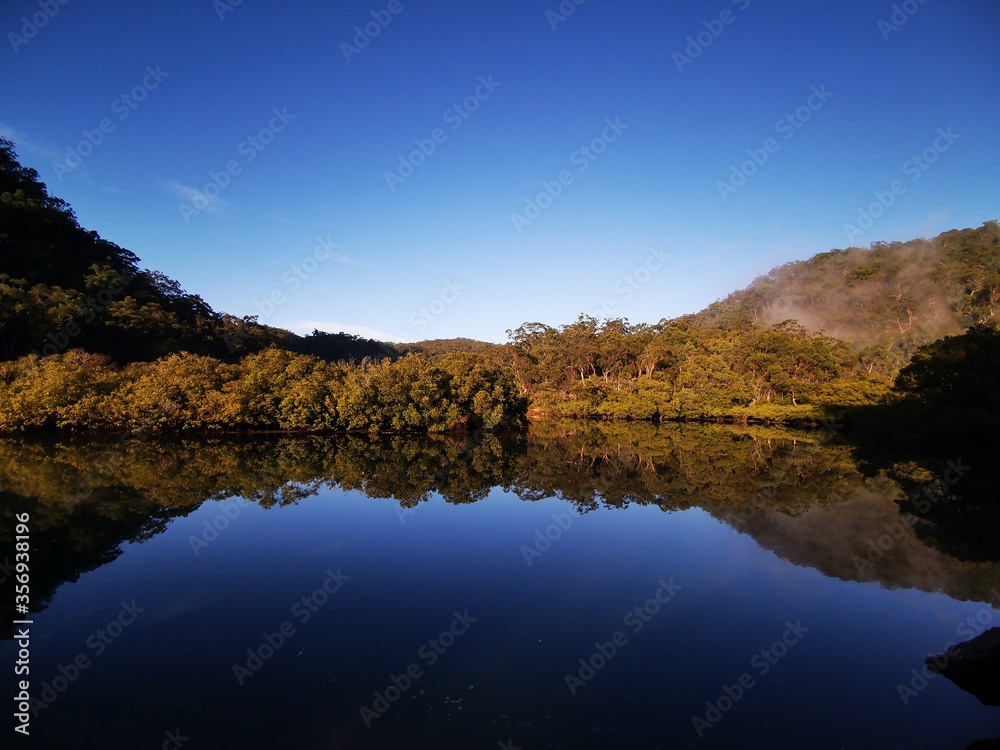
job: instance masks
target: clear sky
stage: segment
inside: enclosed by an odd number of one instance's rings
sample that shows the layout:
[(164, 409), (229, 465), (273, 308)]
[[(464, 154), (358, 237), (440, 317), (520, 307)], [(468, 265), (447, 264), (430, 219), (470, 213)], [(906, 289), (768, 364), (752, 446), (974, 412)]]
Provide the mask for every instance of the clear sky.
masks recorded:
[(587, 311), (646, 323), (698, 310), (776, 265), (837, 247), (924, 236), (1000, 217), (1000, 3), (990, 0), (861, 1), (737, 0), (658, 2), (579, 0), (277, 2), (264, 0), (68, 0), (5, 0), (0, 11), (0, 134), (15, 140), (22, 162), (36, 169), (53, 193), (71, 202), (83, 226), (138, 254), (144, 267), (163, 271), (220, 310), (295, 330), (342, 330), (394, 340), (466, 336), (496, 341), (526, 320), (560, 325)]

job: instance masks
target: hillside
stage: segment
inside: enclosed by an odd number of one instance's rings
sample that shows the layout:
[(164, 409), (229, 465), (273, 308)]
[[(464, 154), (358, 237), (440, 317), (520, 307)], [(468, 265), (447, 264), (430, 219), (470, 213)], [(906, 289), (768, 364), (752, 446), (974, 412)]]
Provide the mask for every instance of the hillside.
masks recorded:
[(334, 361), (399, 355), (391, 345), (342, 333), (314, 333), (304, 337), (285, 330), (258, 323), (255, 316), (240, 318), (215, 311), (200, 297), (185, 292), (179, 283), (159, 272), (140, 269), (138, 256), (81, 227), (67, 203), (50, 195), (35, 170), (22, 166), (17, 160), (12, 142), (0, 139), (0, 362), (35, 352), (46, 355), (77, 348), (108, 355), (120, 363), (153, 360), (171, 353), (185, 351), (233, 361), (271, 346)]
[(976, 229), (951, 230), (931, 239), (875, 244), (869, 249), (855, 248), (833, 250), (777, 267), (693, 317), (696, 323), (727, 326), (748, 322), (769, 326), (792, 318), (809, 330), (848, 341), (860, 349), (871, 348), (900, 366), (918, 346), (994, 319), (1000, 314), (1000, 224), (992, 220)]
[(483, 353), (495, 349), (498, 345), (469, 338), (460, 337), (451, 339), (433, 339), (404, 344), (397, 344), (396, 348), (403, 354), (410, 353), (420, 354), (431, 358), (435, 358), (454, 353)]
[[(695, 314), (651, 324), (632, 324), (627, 319), (599, 320), (585, 315), (558, 329), (533, 321), (510, 332), (510, 362), (523, 388), (530, 394), (535, 415), (646, 419), (715, 419), (799, 421), (817, 420), (834, 410), (873, 404), (885, 396), (898, 372), (927, 345), (947, 337), (960, 337), (968, 328), (994, 328), (1000, 317), (1000, 224), (993, 220), (976, 229), (952, 230), (929, 240), (875, 244), (869, 249), (833, 250), (774, 269), (745, 288)], [(976, 336), (955, 343), (961, 350)]]

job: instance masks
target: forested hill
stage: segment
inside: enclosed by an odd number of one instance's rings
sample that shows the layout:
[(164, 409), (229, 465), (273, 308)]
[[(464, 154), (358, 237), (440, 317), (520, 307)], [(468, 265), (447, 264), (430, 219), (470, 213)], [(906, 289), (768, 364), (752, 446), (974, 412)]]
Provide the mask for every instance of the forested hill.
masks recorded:
[[(557, 329), (534, 321), (510, 332), (510, 362), (538, 415), (611, 418), (800, 420), (819, 417), (837, 409), (875, 403), (887, 396), (894, 379), (913, 357), (943, 358), (945, 378), (972, 371), (995, 352), (1000, 309), (1000, 224), (991, 220), (979, 228), (949, 231), (935, 238), (830, 251), (776, 269), (699, 313), (652, 324), (633, 324), (624, 319), (599, 321), (587, 315)], [(969, 418), (962, 424), (993, 423), (993, 418)], [(951, 342), (944, 352), (931, 348), (937, 341)], [(980, 400), (990, 389), (978, 384), (974, 391)]]
[(419, 354), (433, 359), (457, 352), (476, 353), (482, 353), (495, 349), (498, 345), (472, 339), (459, 337), (451, 339), (435, 339), (406, 344), (400, 344), (396, 346), (403, 354), (410, 353)]
[(812, 331), (851, 342), (860, 348), (871, 347), (895, 351), (897, 357), (907, 357), (920, 345), (1000, 317), (1000, 224), (991, 220), (978, 228), (948, 231), (932, 239), (917, 239), (906, 242), (876, 243), (869, 249), (855, 248), (833, 250), (775, 268), (746, 287), (715, 303), (694, 317), (695, 322), (727, 326), (747, 322), (768, 326), (792, 319)]
[(398, 356), (392, 345), (343, 333), (316, 332), (304, 337), (285, 330), (260, 324), (254, 316), (241, 318), (214, 311), (202, 298), (185, 292), (177, 282), (156, 271), (141, 270), (137, 256), (81, 227), (67, 203), (50, 195), (35, 170), (20, 165), (11, 142), (0, 137), (0, 361), (11, 360), (30, 353), (55, 354), (74, 348), (109, 355), (120, 363), (153, 360), (171, 353), (183, 351), (234, 361), (273, 345), (296, 353), (316, 355), (328, 361)]
[[(441, 430), (521, 423), (528, 399), (535, 415), (662, 420), (710, 419), (816, 421), (838, 409), (878, 403), (911, 357), (932, 362), (933, 377), (953, 384), (955, 373), (975, 373), (1000, 350), (1000, 225), (994, 220), (977, 229), (955, 230), (931, 239), (830, 251), (774, 270), (700, 313), (645, 325), (583, 316), (558, 328), (530, 321), (509, 332), (505, 346), (454, 338), (398, 345), (318, 330), (307, 336), (221, 313), (162, 273), (141, 269), (136, 255), (82, 228), (66, 203), (50, 195), (35, 171), (18, 164), (11, 142), (0, 138), (0, 432), (33, 429), (298, 429)], [(989, 403), (992, 384), (972, 378), (977, 405)], [(992, 416), (970, 422), (993, 425)]]

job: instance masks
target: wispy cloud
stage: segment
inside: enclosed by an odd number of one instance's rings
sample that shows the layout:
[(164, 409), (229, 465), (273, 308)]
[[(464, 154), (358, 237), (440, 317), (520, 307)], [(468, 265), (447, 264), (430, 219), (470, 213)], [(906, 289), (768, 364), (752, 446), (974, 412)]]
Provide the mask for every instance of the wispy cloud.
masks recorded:
[(0, 136), (14, 142), (17, 147), (18, 151), (49, 162), (60, 160), (60, 154), (57, 145), (42, 138), (29, 135), (0, 121)]
[(345, 265), (349, 265), (359, 267), (370, 267), (366, 265), (359, 263), (349, 256), (339, 252), (333, 251), (330, 254), (330, 259)]
[(126, 193), (113, 185), (98, 183), (88, 178), (85, 181), (86, 184), (108, 194), (116, 196), (120, 196)]
[(218, 216), (229, 216), (228, 210), (231, 204), (218, 196), (211, 198), (198, 188), (185, 185), (175, 180), (163, 180), (159, 185), (169, 193), (180, 198), (183, 202), (190, 203), (195, 209)]
[(918, 233), (919, 236), (928, 237), (936, 235), (942, 231), (949, 216), (949, 210), (945, 209), (936, 212), (926, 218), (922, 224)]
[[(20, 155), (26, 154), (42, 161), (49, 162), (61, 182), (65, 176), (79, 183), (111, 195), (123, 195), (122, 191), (113, 185), (99, 182), (91, 178), (83, 166), (77, 166), (71, 169), (66, 166), (66, 151), (55, 144), (43, 138), (31, 136), (0, 121), (0, 137), (6, 138), (14, 142)], [(49, 181), (50, 188), (54, 182)]]

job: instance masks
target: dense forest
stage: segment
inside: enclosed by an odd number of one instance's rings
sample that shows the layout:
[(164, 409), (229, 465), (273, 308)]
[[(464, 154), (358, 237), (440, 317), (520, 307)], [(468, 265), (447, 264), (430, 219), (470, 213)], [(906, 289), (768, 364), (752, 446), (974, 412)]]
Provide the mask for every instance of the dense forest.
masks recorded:
[(414, 431), (438, 432), (482, 428), (490, 429), (521, 424), (526, 405), (509, 374), (471, 355), (455, 354), (434, 363), (416, 355), (355, 364), (328, 363), (321, 359), (273, 348), (248, 356), (235, 365), (204, 355), (172, 354), (155, 361), (118, 366), (105, 355), (96, 355), (76, 350), (43, 358), (29, 356), (0, 366), (0, 431), (15, 432), (61, 429), (120, 431), (143, 430), (298, 430), (391, 432)]
[[(504, 345), (457, 339), (398, 344), (318, 331), (306, 336), (219, 312), (160, 272), (140, 269), (138, 256), (82, 228), (67, 203), (51, 195), (34, 170), (19, 164), (11, 141), (0, 142), (0, 432), (55, 429), (449, 431), (523, 424), (524, 416), (652, 420), (705, 420), (813, 422), (913, 395), (912, 369), (962, 361), (969, 367), (995, 351), (1000, 291), (1000, 223), (947, 232), (933, 239), (833, 251), (783, 266), (699, 313), (646, 325), (584, 316), (558, 328), (535, 322), (512, 329)], [(978, 389), (993, 388), (995, 376), (972, 383)], [(971, 396), (981, 409), (996, 404)], [(944, 336), (950, 349), (932, 348)]]

